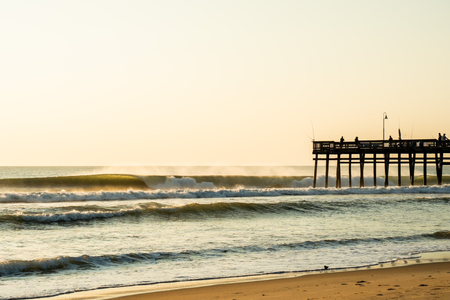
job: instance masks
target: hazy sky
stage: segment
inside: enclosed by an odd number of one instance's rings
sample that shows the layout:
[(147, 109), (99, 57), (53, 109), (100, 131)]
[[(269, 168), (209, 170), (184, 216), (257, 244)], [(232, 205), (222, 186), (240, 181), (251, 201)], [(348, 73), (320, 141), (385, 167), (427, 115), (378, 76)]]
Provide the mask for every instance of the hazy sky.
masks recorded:
[(337, 140), (342, 136), (349, 139), (382, 139), (383, 112), (387, 112), (386, 135), (396, 138), (399, 126), (404, 138), (433, 138), (440, 132), (450, 134), (450, 1), (423, 0), (325, 1), (278, 0), (174, 1), (129, 0), (125, 1), (98, 0), (72, 1), (0, 0), (0, 131), (1, 147), (0, 165), (312, 165), (312, 147), (310, 137), (319, 140)]

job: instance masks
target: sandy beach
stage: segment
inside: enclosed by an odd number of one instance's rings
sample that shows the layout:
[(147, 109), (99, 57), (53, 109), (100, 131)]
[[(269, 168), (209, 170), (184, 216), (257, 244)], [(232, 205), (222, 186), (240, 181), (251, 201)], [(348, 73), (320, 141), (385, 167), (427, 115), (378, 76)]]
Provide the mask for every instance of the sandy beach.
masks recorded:
[(82, 292), (51, 297), (45, 299), (60, 300), (112, 299), (117, 300), (214, 300), (250, 300), (291, 299), (381, 299), (450, 299), (450, 261), (442, 262), (412, 264), (408, 263), (403, 266), (380, 268), (371, 268), (347, 271), (324, 271), (320, 273), (300, 276), (285, 277), (269, 276), (192, 282), (181, 284), (167, 284), (104, 289)]
[(450, 262), (420, 264), (401, 267), (342, 272), (326, 273), (302, 276), (294, 278), (280, 279), (228, 284), (223, 284), (194, 288), (188, 288), (176, 290), (133, 295), (114, 298), (122, 300), (162, 300), (170, 299), (174, 300), (215, 299), (243, 300), (256, 299), (266, 300), (271, 299), (407, 299), (450, 299)]

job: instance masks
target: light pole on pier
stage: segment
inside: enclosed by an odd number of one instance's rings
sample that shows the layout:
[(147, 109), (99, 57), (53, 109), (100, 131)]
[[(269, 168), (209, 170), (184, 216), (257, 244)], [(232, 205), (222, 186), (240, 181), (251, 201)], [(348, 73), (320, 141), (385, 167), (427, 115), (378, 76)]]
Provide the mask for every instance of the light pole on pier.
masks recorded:
[(388, 119), (386, 112), (384, 112), (383, 115), (383, 142), (385, 139), (385, 120)]

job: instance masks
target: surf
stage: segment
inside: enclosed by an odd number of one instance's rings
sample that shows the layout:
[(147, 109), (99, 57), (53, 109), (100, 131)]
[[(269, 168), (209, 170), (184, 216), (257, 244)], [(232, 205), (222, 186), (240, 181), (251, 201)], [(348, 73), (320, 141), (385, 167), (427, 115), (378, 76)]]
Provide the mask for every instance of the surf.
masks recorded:
[(411, 198), (383, 201), (377, 198), (372, 199), (353, 197), (346, 199), (325, 198), (312, 200), (304, 198), (279, 197), (270, 201), (259, 198), (241, 199), (217, 199), (209, 203), (202, 203), (200, 199), (196, 199), (176, 204), (172, 201), (167, 203), (163, 200), (151, 200), (147, 202), (134, 203), (136, 202), (119, 204), (115, 202), (111, 205), (107, 203), (103, 206), (99, 204), (78, 204), (68, 202), (68, 206), (55, 207), (50, 210), (46, 208), (35, 208), (28, 210), (23, 208), (18, 212), (12, 206), (10, 210), (5, 210), (0, 217), (0, 221), (3, 225), (12, 224), (31, 225), (36, 228), (48, 224), (59, 224), (82, 223), (86, 226), (92, 222), (101, 221), (109, 222), (126, 218), (148, 218), (148, 222), (157, 222), (171, 220), (190, 221), (195, 220), (232, 219), (236, 220), (240, 219), (259, 218), (270, 216), (276, 217), (283, 216), (310, 216), (328, 213), (343, 213), (356, 212), (372, 207), (388, 208), (399, 205), (417, 205), (423, 203), (438, 205), (447, 205), (450, 201), (448, 197), (416, 197)]
[(391, 236), (376, 238), (362, 238), (335, 240), (311, 240), (262, 246), (250, 244), (241, 246), (217, 248), (197, 249), (189, 249), (177, 252), (148, 252), (113, 254), (108, 254), (97, 256), (91, 255), (69, 256), (61, 256), (50, 258), (43, 258), (31, 260), (21, 260), (5, 261), (0, 263), (0, 277), (30, 276), (38, 274), (59, 272), (80, 269), (84, 270), (89, 269), (96, 269), (100, 267), (109, 267), (112, 265), (118, 265), (150, 262), (154, 263), (172, 261), (187, 261), (195, 259), (222, 256), (226, 257), (231, 254), (235, 254), (253, 252), (274, 252), (283, 251), (287, 249), (294, 249), (298, 250), (332, 248), (339, 246), (374, 245), (381, 243), (392, 243), (425, 239), (439, 239), (443, 238), (450, 239), (450, 231), (442, 231), (426, 234), (407, 236)]
[(422, 186), (398, 187), (356, 188), (344, 188), (340, 189), (328, 188), (246, 188), (228, 189), (224, 188), (220, 189), (186, 189), (152, 190), (147, 189), (143, 190), (111, 191), (68, 191), (64, 190), (58, 191), (26, 192), (0, 192), (0, 203), (41, 203), (64, 202), (93, 201), (140, 200), (175, 199), (216, 198), (236, 198), (259, 197), (293, 196), (324, 195), (362, 195), (391, 194), (441, 194), (450, 193), (450, 185), (443, 185), (441, 186)]

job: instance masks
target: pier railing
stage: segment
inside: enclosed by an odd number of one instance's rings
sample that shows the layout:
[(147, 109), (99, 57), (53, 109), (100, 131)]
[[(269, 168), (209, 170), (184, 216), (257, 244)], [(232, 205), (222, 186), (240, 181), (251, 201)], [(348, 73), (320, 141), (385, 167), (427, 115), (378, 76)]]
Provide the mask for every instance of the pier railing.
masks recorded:
[(395, 152), (399, 150), (403, 150), (407, 151), (412, 149), (419, 150), (423, 149), (432, 150), (436, 150), (439, 148), (450, 148), (450, 140), (443, 141), (439, 141), (435, 139), (426, 139), (416, 140), (411, 139), (407, 140), (366, 140), (346, 142), (324, 141), (313, 141), (313, 154), (320, 153), (350, 152), (357, 152), (361, 151), (365, 152), (369, 150), (389, 150)]

